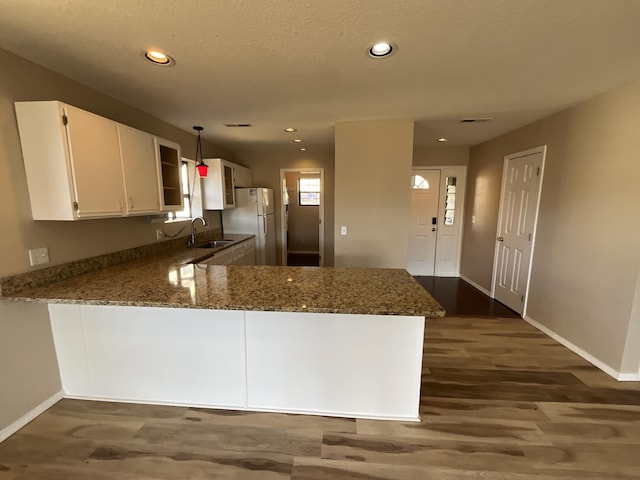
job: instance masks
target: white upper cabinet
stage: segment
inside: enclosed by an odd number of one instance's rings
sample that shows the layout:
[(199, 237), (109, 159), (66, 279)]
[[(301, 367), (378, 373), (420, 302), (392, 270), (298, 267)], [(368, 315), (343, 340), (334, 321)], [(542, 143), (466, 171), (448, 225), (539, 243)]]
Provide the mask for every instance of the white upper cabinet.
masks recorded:
[(156, 138), (156, 145), (159, 173), (159, 187), (161, 190), (161, 196), (160, 198), (162, 211), (175, 211), (183, 209), (183, 195), (181, 187), (181, 180), (180, 171), (182, 164), (180, 145), (161, 138)]
[(122, 125), (117, 125), (118, 130), (123, 172), (127, 215), (154, 213), (160, 211), (160, 200), (155, 140), (153, 136), (145, 132)]
[(117, 128), (114, 122), (59, 102), (16, 102), (16, 111), (33, 215), (34, 220), (74, 220), (82, 218), (94, 218), (120, 216), (125, 213), (122, 171)]
[(33, 220), (73, 220), (159, 213), (163, 211), (183, 209), (183, 202), (179, 175), (181, 160), (179, 145), (57, 101), (40, 101), (36, 102), (16, 102), (15, 107), (31, 204)]
[(235, 164), (233, 168), (234, 168), (234, 173), (235, 187), (252, 187), (253, 185), (252, 176), (252, 172), (249, 168), (239, 165)]
[(204, 159), (204, 162), (209, 166), (208, 175), (202, 179), (203, 196), (204, 200), (204, 209), (209, 210), (221, 210), (235, 207), (234, 176), (234, 164), (225, 160), (218, 158)]

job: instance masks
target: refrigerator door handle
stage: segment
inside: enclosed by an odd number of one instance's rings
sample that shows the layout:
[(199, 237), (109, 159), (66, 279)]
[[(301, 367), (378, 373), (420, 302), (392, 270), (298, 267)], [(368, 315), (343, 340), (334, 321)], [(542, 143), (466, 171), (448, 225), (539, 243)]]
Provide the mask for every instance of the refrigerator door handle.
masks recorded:
[(262, 216), (263, 222), (263, 227), (264, 235), (266, 238), (267, 234), (267, 220), (266, 215), (264, 215)]

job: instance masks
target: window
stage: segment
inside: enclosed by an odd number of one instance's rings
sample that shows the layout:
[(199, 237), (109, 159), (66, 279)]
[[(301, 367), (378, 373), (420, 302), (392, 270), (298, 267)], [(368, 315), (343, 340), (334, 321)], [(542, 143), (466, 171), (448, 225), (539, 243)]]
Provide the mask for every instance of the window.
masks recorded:
[(299, 206), (320, 206), (320, 178), (299, 178), (298, 182)]
[(419, 175), (412, 175), (411, 178), (411, 188), (414, 189), (429, 189), (430, 187), (428, 182), (426, 179)]
[(446, 190), (445, 195), (445, 212), (444, 225), (454, 225), (455, 217), (455, 206), (456, 188), (457, 178), (454, 176), (447, 176), (445, 182), (445, 186)]
[(189, 185), (189, 167), (188, 162), (182, 160), (180, 174), (181, 187), (183, 199), (183, 210), (174, 212), (167, 213), (167, 221), (177, 221), (191, 218), (191, 195)]

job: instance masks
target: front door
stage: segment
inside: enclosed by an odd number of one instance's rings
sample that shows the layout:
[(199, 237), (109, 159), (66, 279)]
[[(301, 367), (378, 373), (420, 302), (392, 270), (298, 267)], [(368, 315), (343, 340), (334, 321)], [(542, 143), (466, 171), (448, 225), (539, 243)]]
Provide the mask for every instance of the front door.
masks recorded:
[(512, 155), (506, 159), (500, 210), (500, 220), (497, 239), (497, 262), (494, 277), (494, 295), (496, 299), (522, 315), (524, 310), (528, 286), (532, 252), (532, 245), (537, 216), (538, 202), (541, 184), (541, 176), (544, 151), (539, 149), (535, 152)]
[(440, 170), (421, 170), (413, 172), (411, 179), (411, 219), (409, 233), (407, 269), (411, 275), (426, 276), (433, 276), (435, 268), (436, 246), (438, 223), (439, 190), (440, 182)]

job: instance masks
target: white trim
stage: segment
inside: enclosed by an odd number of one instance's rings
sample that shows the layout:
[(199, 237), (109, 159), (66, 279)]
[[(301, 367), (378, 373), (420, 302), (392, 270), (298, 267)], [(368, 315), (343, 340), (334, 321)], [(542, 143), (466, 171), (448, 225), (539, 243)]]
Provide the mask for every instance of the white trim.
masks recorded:
[(492, 298), (491, 293), (490, 291), (481, 286), (464, 275), (461, 274), (459, 277), (460, 278), (474, 287), (479, 290), (486, 295)]
[[(507, 166), (509, 160), (539, 153), (542, 154), (540, 169), (540, 179), (538, 188), (538, 192), (531, 243), (531, 248), (529, 264), (529, 268), (527, 274), (527, 284), (525, 289), (523, 306), (521, 314), (523, 318), (527, 315), (528, 300), (536, 239), (539, 210), (542, 194), (542, 190), (544, 175), (547, 146), (543, 145), (541, 146), (507, 155), (504, 157), (498, 216), (496, 232), (496, 238), (500, 235), (507, 174)], [(489, 296), (495, 299), (495, 292), (498, 262), (499, 244), (496, 240), (494, 250), (494, 258), (492, 271), (491, 292)]]
[(387, 420), (413, 422), (421, 422), (420, 416), (393, 416), (346, 413), (317, 410), (311, 410), (303, 409), (297, 410), (257, 407), (235, 406), (198, 403), (180, 402), (173, 402), (133, 399), (118, 397), (99, 397), (76, 395), (70, 395), (63, 398), (101, 402), (111, 402), (131, 404), (150, 405), (158, 405), (176, 407), (205, 408), (210, 409), (233, 411), (243, 411), (269, 413), (279, 413), (309, 415), (377, 420)]
[[(319, 217), (319, 253), (320, 257), (319, 266), (324, 266), (325, 258), (325, 222), (324, 218), (325, 202), (325, 182), (324, 178), (325, 172), (323, 167), (312, 168), (280, 168), (280, 180), (279, 184), (280, 194), (281, 220), (281, 249), (282, 265), (287, 267), (287, 248), (285, 218), (285, 207), (282, 193), (283, 183), (287, 173), (293, 172), (306, 173), (315, 173), (319, 172), (320, 178), (320, 194)], [(289, 204), (293, 201), (290, 197)]]
[(539, 330), (558, 342), (615, 379), (619, 381), (640, 381), (640, 374), (630, 373), (622, 373), (616, 370), (582, 349), (560, 335), (554, 332), (529, 316), (524, 316), (524, 320)]
[(64, 398), (64, 392), (60, 390), (15, 421), (0, 431), (0, 442), (1, 442), (8, 438), (55, 404), (63, 398)]

